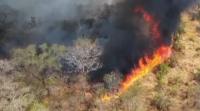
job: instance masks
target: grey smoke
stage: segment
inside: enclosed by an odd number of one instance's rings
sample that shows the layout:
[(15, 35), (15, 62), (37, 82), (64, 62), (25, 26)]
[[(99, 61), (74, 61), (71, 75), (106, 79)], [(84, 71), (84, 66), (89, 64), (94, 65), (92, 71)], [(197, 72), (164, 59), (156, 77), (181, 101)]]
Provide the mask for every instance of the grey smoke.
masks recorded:
[[(10, 7), (19, 11), (25, 14), (26, 17), (28, 18), (32, 16), (36, 17), (43, 21), (49, 20), (50, 21), (56, 21), (66, 19), (77, 19), (81, 17), (79, 16), (84, 16), (81, 14), (85, 14), (92, 16), (93, 12), (97, 11), (97, 9), (101, 9), (101, 8), (104, 4), (108, 4), (112, 3), (108, 0), (1, 0), (0, 3), (1, 4), (10, 6)], [(81, 11), (88, 11), (91, 13), (81, 13)], [(81, 8), (82, 5), (82, 9), (78, 9)]]
[[(84, 35), (90, 35), (95, 32), (94, 29), (99, 30), (93, 27), (94, 22), (100, 21), (102, 20), (97, 20), (104, 12), (106, 6), (110, 6), (116, 3), (121, 0), (0, 0), (0, 28), (1, 40), (0, 50), (6, 51), (13, 47), (19, 46), (23, 46), (31, 43), (35, 43), (39, 44), (45, 42), (52, 43), (67, 44), (71, 44), (74, 39), (75, 41), (77, 37)], [(97, 25), (94, 27), (98, 27), (99, 23), (94, 23)]]
[[(33, 21), (37, 23), (37, 28), (36, 25), (34, 31), (37, 30), (37, 33), (41, 33), (41, 36), (48, 37), (45, 39), (58, 39), (56, 38), (52, 38), (56, 36), (59, 38), (59, 36), (69, 36), (74, 34), (70, 33), (74, 31), (80, 32), (79, 27), (81, 29), (79, 22), (82, 19), (90, 19), (90, 18), (94, 19), (104, 10), (104, 6), (106, 5), (110, 5), (114, 3), (113, 0), (1, 0), (0, 2), (0, 6), (6, 6), (19, 13), (18, 16), (17, 20), (18, 26), (20, 26), (28, 22), (33, 22)], [(67, 32), (66, 30), (61, 30), (60, 24), (62, 26), (63, 22), (68, 26), (67, 29), (69, 29), (71, 24), (71, 32)], [(8, 9), (2, 9), (3, 11)]]

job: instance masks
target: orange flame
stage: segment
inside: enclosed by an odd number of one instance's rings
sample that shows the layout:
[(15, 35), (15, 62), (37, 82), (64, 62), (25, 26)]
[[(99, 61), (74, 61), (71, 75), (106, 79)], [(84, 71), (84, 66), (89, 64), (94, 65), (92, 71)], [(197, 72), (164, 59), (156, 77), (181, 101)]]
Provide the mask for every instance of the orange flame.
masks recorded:
[[(133, 83), (133, 82), (137, 80), (141, 77), (142, 77), (148, 73), (152, 70), (157, 66), (163, 62), (168, 58), (170, 57), (171, 53), (171, 47), (169, 46), (161, 45), (153, 54), (152, 59), (150, 56), (146, 56), (140, 59), (137, 68), (133, 68), (121, 85), (120, 90), (121, 91), (127, 90)], [(157, 22), (155, 18), (141, 7), (139, 7), (135, 9), (134, 12), (142, 14), (145, 21), (147, 23), (150, 25), (150, 31), (152, 36), (158, 45), (159, 44), (160, 44), (161, 39), (162, 39), (159, 27), (159, 22)]]
[(170, 57), (171, 53), (172, 53), (171, 46), (169, 46), (161, 44), (162, 43), (161, 40), (162, 39), (159, 27), (159, 22), (157, 22), (155, 18), (151, 14), (146, 11), (141, 7), (139, 7), (134, 10), (135, 13), (140, 13), (142, 14), (145, 21), (146, 22), (149, 24), (150, 28), (150, 32), (154, 39), (157, 44), (161, 46), (155, 50), (152, 55), (147, 55), (143, 57), (140, 59), (139, 60), (137, 67), (132, 69), (128, 75), (123, 82), (122, 82), (118, 93), (114, 95), (106, 95), (101, 99), (104, 101), (110, 101), (110, 99), (112, 99), (120, 97), (121, 94), (128, 90), (129, 87), (137, 80), (148, 74), (151, 71), (157, 66), (161, 64), (163, 62)]
[(152, 58), (148, 56), (144, 56), (146, 57), (140, 59), (138, 64), (139, 64), (137, 68), (133, 68), (126, 78), (122, 83), (120, 89), (121, 92), (123, 92), (129, 88), (133, 83), (135, 81), (144, 76), (154, 69), (157, 66), (163, 62), (168, 58), (170, 57), (171, 53), (171, 47), (169, 46), (161, 46), (161, 47), (157, 49), (154, 53)]
[(161, 40), (161, 36), (159, 28), (159, 22), (155, 21), (155, 17), (154, 19), (153, 15), (150, 14), (141, 7), (136, 8), (135, 10), (132, 10), (136, 13), (140, 13), (143, 14), (143, 18), (147, 24), (148, 23), (150, 25), (150, 29), (152, 30), (150, 30), (151, 34), (154, 38), (159, 40), (160, 38)]
[(110, 101), (110, 99), (114, 99), (118, 98), (121, 94), (128, 90), (129, 87), (136, 81), (146, 75), (151, 71), (157, 66), (163, 62), (170, 57), (171, 53), (172, 53), (171, 48), (170, 46), (163, 46), (165, 45), (162, 46), (155, 51), (152, 57), (148, 56), (144, 56), (146, 57), (140, 59), (138, 65), (138, 67), (137, 68), (133, 68), (126, 78), (121, 84), (121, 86), (118, 93), (114, 95), (106, 95), (101, 99), (104, 101)]

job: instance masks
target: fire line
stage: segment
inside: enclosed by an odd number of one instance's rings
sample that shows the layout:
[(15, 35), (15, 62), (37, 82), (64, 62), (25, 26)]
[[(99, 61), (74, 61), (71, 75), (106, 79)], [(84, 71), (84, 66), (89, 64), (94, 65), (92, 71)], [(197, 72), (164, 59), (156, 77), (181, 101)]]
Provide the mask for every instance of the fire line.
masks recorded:
[(166, 45), (160, 41), (162, 41), (162, 38), (159, 27), (159, 22), (157, 22), (153, 15), (152, 15), (146, 11), (142, 7), (138, 7), (133, 10), (134, 13), (142, 14), (143, 18), (148, 25), (149, 23), (150, 29), (150, 33), (153, 38), (154, 41), (155, 39), (156, 44), (160, 45), (159, 46), (153, 53), (152, 55), (147, 55), (139, 59), (139, 60), (138, 64), (136, 68), (132, 68), (130, 72), (126, 78), (123, 81), (120, 86), (119, 91), (115, 94), (108, 94), (102, 97), (102, 101), (111, 101), (109, 100), (118, 98), (132, 86), (134, 82), (146, 75), (150, 72), (156, 67), (162, 63), (170, 57), (172, 52), (171, 46)]

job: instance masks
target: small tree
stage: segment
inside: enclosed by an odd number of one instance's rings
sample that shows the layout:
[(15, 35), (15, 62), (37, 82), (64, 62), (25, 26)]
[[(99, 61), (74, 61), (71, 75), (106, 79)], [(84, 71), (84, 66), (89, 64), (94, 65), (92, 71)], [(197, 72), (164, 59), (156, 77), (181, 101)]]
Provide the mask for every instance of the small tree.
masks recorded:
[(74, 47), (68, 48), (68, 52), (70, 52), (65, 54), (67, 55), (64, 56), (62, 61), (61, 61), (64, 66), (65, 71), (68, 73), (87, 73), (94, 70), (95, 70), (102, 66), (101, 65), (99, 61), (99, 57), (102, 52), (102, 50), (100, 46), (98, 46), (96, 42), (92, 42), (90, 39), (84, 38), (78, 38), (80, 39), (76, 40)]

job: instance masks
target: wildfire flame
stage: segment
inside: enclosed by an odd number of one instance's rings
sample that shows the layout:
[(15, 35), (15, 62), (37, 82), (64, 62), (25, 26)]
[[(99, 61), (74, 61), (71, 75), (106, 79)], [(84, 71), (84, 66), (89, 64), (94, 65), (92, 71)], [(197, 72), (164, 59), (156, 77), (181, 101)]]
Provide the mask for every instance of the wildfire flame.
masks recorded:
[(152, 58), (148, 56), (144, 56), (146, 57), (140, 59), (138, 64), (139, 64), (137, 68), (132, 69), (131, 73), (129, 74), (128, 75), (124, 81), (122, 83), (120, 89), (120, 91), (124, 91), (123, 92), (127, 90), (133, 83), (135, 81), (144, 76), (154, 69), (157, 66), (163, 62), (168, 58), (170, 57), (171, 53), (171, 47), (169, 46), (161, 46), (161, 47), (157, 49), (154, 53)]
[(152, 38), (153, 36), (155, 41), (160, 47), (155, 50), (152, 55), (147, 55), (143, 57), (140, 59), (139, 60), (137, 67), (132, 69), (128, 75), (123, 82), (122, 82), (120, 87), (118, 93), (114, 94), (114, 95), (112, 94), (103, 96), (102, 100), (105, 101), (110, 101), (110, 100), (115, 98), (119, 98), (121, 94), (122, 94), (126, 91), (127, 91), (130, 86), (136, 81), (146, 75), (156, 67), (162, 63), (167, 59), (169, 58), (172, 52), (171, 47), (171, 46), (166, 45), (162, 44), (161, 40), (162, 38), (159, 27), (159, 22), (157, 22), (153, 15), (152, 15), (146, 11), (141, 7), (137, 7), (139, 8), (134, 9), (134, 13), (138, 13), (143, 15), (143, 20), (144, 18), (145, 22), (149, 24), (150, 28), (150, 31)]
[(133, 11), (133, 12), (142, 14), (143, 15), (143, 19), (146, 20), (144, 21), (150, 25), (150, 28), (151, 36), (154, 37), (154, 40), (159, 40), (160, 43), (161, 38), (161, 34), (159, 28), (159, 22), (156, 21), (153, 15), (150, 14), (141, 7), (139, 7), (134, 10)]

